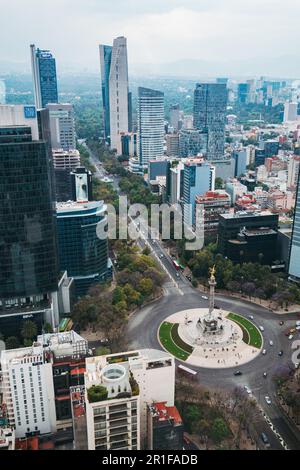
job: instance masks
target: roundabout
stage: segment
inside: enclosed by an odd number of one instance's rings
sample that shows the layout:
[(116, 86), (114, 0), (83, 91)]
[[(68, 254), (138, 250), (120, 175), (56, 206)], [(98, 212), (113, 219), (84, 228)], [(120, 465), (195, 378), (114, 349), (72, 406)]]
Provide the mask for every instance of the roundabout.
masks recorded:
[(222, 310), (218, 311), (218, 318), (222, 327), (218, 331), (205, 334), (202, 329), (202, 325), (208, 310), (201, 308), (195, 309), (183, 310), (175, 313), (166, 318), (160, 325), (158, 332), (158, 338), (160, 343), (163, 348), (178, 359), (196, 367), (213, 368), (222, 368), (233, 367), (241, 365), (251, 361), (257, 357), (261, 351), (263, 343), (261, 334), (255, 325), (242, 316)]
[(215, 290), (216, 284), (214, 267), (210, 271), (209, 285), (210, 287), (208, 308), (199, 308), (180, 311), (171, 315), (161, 323), (158, 333), (158, 340), (163, 348), (177, 358), (191, 365), (213, 369), (233, 367), (241, 365), (251, 361), (261, 352), (263, 341), (260, 332), (254, 324), (240, 315), (215, 308)]

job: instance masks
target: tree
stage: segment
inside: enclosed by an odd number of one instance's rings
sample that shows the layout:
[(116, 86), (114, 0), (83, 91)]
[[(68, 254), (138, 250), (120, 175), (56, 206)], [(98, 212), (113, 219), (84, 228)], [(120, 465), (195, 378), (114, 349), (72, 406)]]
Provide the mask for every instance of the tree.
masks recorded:
[(223, 440), (230, 435), (230, 431), (228, 427), (223, 418), (216, 418), (213, 423), (211, 430), (211, 438), (215, 441), (213, 442), (219, 443)]
[(43, 327), (44, 332), (47, 333), (53, 333), (53, 329), (51, 324), (49, 323), (45, 323)]
[(148, 296), (152, 293), (154, 286), (152, 280), (148, 278), (142, 278), (139, 284), (139, 290), (144, 296)]
[(5, 346), (7, 350), (11, 349), (15, 349), (19, 348), (20, 344), (20, 342), (18, 338), (14, 336), (10, 336), (12, 337), (8, 337), (5, 342)]
[(27, 341), (25, 342), (32, 342), (32, 341), (37, 335), (37, 327), (35, 323), (32, 321), (28, 320), (23, 323), (23, 324), (21, 332), (21, 335), (24, 339), (24, 344), (26, 339)]
[(223, 189), (224, 185), (224, 182), (222, 178), (218, 177), (216, 177), (215, 180), (215, 188), (216, 190)]

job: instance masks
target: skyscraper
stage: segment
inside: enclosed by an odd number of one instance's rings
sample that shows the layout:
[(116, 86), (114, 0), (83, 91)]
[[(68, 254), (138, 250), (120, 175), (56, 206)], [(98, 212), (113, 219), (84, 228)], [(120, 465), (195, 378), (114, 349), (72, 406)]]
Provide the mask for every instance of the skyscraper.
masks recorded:
[(50, 293), (56, 291), (58, 278), (56, 247), (55, 217), (52, 196), (52, 179), (51, 164), (47, 147), (45, 141), (32, 139), (31, 127), (23, 125), (10, 125), (0, 127), (0, 264), (0, 328), (3, 333), (17, 334), (21, 319), (25, 313), (31, 314), (32, 319), (38, 318), (39, 325), (43, 320), (45, 309), (50, 308), (48, 300)]
[(73, 105), (68, 103), (58, 104), (50, 103), (46, 106), (49, 111), (50, 124), (51, 136), (51, 145), (53, 150), (60, 149), (67, 151), (76, 149), (76, 145), (75, 122)]
[(56, 63), (54, 58), (50, 51), (46, 50), (36, 49), (34, 44), (30, 45), (31, 55), (31, 62), (34, 90), (35, 103), (37, 108), (44, 108), (49, 103), (57, 103), (58, 101), (57, 81), (56, 70)]
[(296, 200), (294, 216), (294, 221), (290, 253), (289, 269), (289, 273), (290, 277), (300, 283), (300, 174), (299, 172), (298, 180), (298, 184)]
[(155, 159), (164, 155), (164, 151), (163, 147), (164, 141), (164, 93), (147, 88), (139, 87), (138, 90), (138, 110), (137, 114), (138, 122), (138, 153), (140, 164), (141, 165), (145, 166), (149, 160)]
[(120, 133), (127, 132), (131, 129), (131, 97), (129, 93), (128, 78), (127, 47), (127, 41), (125, 37), (118, 37), (113, 42), (113, 46), (100, 45), (100, 61), (101, 69), (102, 91), (105, 137), (108, 141), (112, 149), (116, 149), (119, 154), (121, 153), (121, 142)]
[(219, 160), (223, 159), (224, 155), (225, 126), (227, 97), (227, 89), (225, 84), (205, 83), (197, 83), (194, 93), (194, 126), (195, 128), (207, 133), (207, 151), (206, 156), (208, 160)]

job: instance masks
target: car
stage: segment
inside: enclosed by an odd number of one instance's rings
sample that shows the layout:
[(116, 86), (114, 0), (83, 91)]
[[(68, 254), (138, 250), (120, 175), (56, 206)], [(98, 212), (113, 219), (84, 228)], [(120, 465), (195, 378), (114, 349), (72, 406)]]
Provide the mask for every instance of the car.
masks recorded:
[(300, 331), (300, 326), (296, 326), (296, 330), (299, 331)]
[(160, 256), (160, 258), (163, 258), (164, 256), (165, 255), (161, 253)]
[(179, 273), (177, 271), (176, 273), (176, 277), (179, 277)]
[(208, 297), (204, 295), (200, 296), (202, 297), (202, 299), (208, 300)]
[(300, 321), (296, 321), (296, 326), (300, 326)]
[(294, 366), (295, 364), (295, 369), (298, 369), (299, 367), (299, 363), (295, 363)]
[(278, 356), (282, 356), (283, 355), (283, 351), (281, 349), (278, 353)]
[(279, 323), (280, 326), (284, 325), (284, 321), (282, 319)]
[(295, 328), (291, 328), (289, 331), (291, 335), (292, 334), (296, 332), (296, 329)]
[(270, 346), (273, 346), (274, 344), (272, 340), (270, 340), (269, 343)]
[(262, 352), (263, 355), (267, 354), (266, 353), (266, 349), (263, 349)]
[(243, 373), (239, 370), (238, 370), (234, 372), (234, 376), (241, 376), (242, 374)]
[(253, 315), (249, 315), (248, 318), (252, 320), (254, 319)]
[(268, 377), (267, 376), (267, 372), (264, 372), (263, 375), (264, 378)]
[(271, 405), (272, 404), (271, 400), (269, 396), (265, 396), (265, 400), (268, 405)]
[(294, 334), (290, 334), (288, 338), (290, 340), (292, 340), (294, 336), (292, 335)]
[(262, 331), (264, 331), (264, 327), (263, 326), (259, 326), (260, 331), (264, 332)]
[(261, 434), (261, 438), (264, 444), (269, 444), (269, 441), (267, 436), (263, 431)]
[(252, 392), (246, 384), (244, 387), (244, 388), (248, 395), (251, 395), (252, 393)]

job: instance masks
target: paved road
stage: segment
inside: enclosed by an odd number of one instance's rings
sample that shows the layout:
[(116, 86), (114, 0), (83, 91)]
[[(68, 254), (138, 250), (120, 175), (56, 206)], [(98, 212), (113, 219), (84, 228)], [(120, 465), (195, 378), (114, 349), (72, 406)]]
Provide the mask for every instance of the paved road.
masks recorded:
[[(262, 418), (259, 422), (254, 424), (257, 433), (266, 432), (271, 445), (270, 449), (283, 449), (279, 438), (273, 432), (269, 424), (273, 424), (276, 430), (286, 443), (289, 449), (300, 449), (300, 441), (274, 402), (274, 396), (275, 388), (271, 378), (274, 371), (281, 363), (286, 364), (292, 356), (291, 343), (283, 333), (286, 328), (295, 324), (295, 315), (289, 314), (279, 316), (260, 306), (247, 301), (216, 294), (215, 302), (220, 308), (247, 316), (252, 315), (257, 326), (263, 326), (264, 347), (267, 355), (261, 355), (253, 361), (240, 367), (243, 375), (238, 377), (233, 375), (234, 368), (215, 370), (199, 368), (199, 380), (203, 385), (230, 391), (235, 387), (247, 385), (252, 391), (260, 406), (266, 415), (266, 419)], [(131, 317), (128, 327), (128, 334), (131, 348), (151, 347), (161, 349), (157, 334), (160, 323), (171, 314), (181, 310), (200, 307), (208, 307), (208, 301), (203, 298), (204, 294), (193, 288), (188, 280), (176, 270), (170, 257), (161, 244), (160, 240), (150, 240), (149, 229), (146, 222), (131, 220), (142, 235), (139, 241), (141, 247), (148, 246), (164, 270), (168, 278), (164, 286), (164, 296), (159, 300), (145, 307)], [(101, 179), (107, 174), (88, 147), (86, 147), (90, 154), (90, 158), (96, 169), (96, 176)], [(271, 396), (272, 404), (268, 406), (265, 400), (266, 395)], [(114, 188), (118, 191), (118, 178), (114, 178)], [(284, 326), (279, 326), (279, 320), (284, 319)], [(279, 350), (283, 350), (283, 357), (278, 356)], [(258, 448), (265, 448), (261, 441)], [(263, 372), (267, 372), (267, 378), (263, 377)], [(268, 343), (273, 340), (273, 347)]]

